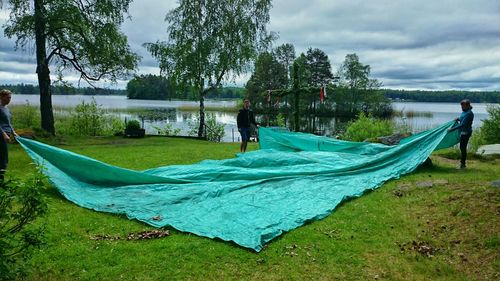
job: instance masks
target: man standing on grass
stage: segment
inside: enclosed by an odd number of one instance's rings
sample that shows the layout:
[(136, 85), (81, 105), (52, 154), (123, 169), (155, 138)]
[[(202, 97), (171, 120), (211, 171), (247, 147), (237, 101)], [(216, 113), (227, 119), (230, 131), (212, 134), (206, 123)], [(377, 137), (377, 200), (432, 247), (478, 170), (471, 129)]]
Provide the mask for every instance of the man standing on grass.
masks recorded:
[(241, 139), (240, 152), (246, 152), (247, 146), (248, 141), (250, 140), (251, 124), (257, 127), (258, 125), (255, 120), (254, 112), (250, 108), (250, 101), (247, 99), (244, 100), (243, 108), (239, 112), (237, 116), (237, 124), (238, 130), (241, 135)]
[(472, 107), (468, 99), (461, 100), (461, 104), (462, 112), (460, 116), (454, 120), (458, 122), (447, 131), (453, 131), (458, 129), (460, 132), (460, 146), (461, 156), (460, 163), (458, 167), (460, 169), (466, 169), (467, 145), (472, 133), (472, 126), (474, 115), (472, 111)]
[(0, 184), (4, 179), (4, 175), (7, 167), (8, 161), (8, 150), (7, 143), (11, 141), (16, 134), (11, 124), (11, 114), (7, 106), (11, 102), (12, 92), (4, 89), (5, 90), (0, 90), (0, 131), (1, 135), (0, 140)]

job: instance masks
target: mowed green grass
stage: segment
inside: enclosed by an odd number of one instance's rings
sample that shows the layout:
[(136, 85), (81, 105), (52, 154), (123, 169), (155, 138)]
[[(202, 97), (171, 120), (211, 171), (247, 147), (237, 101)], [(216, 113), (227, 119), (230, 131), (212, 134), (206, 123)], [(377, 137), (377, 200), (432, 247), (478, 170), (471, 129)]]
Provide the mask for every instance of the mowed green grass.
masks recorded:
[[(36, 252), (30, 262), (30, 280), (443, 280), (498, 280), (500, 276), (500, 189), (490, 186), (491, 181), (500, 179), (499, 159), (473, 159), (466, 171), (455, 171), (456, 161), (434, 155), (434, 167), (419, 168), (416, 172), (385, 184), (379, 188), (360, 197), (346, 201), (325, 219), (304, 225), (273, 240), (258, 254), (233, 243), (210, 239), (169, 229), (171, 236), (150, 240), (94, 240), (99, 235), (126, 237), (130, 233), (155, 229), (138, 221), (128, 220), (125, 216), (97, 212), (79, 207), (63, 198), (54, 187), (49, 187), (46, 192), (50, 212), (38, 222), (46, 224), (46, 245)], [(206, 159), (221, 159), (234, 157), (239, 150), (239, 143), (215, 143), (177, 138), (149, 137), (142, 139), (128, 139), (117, 137), (99, 138), (44, 140), (44, 142), (118, 166), (139, 170), (166, 165), (194, 163)], [(8, 176), (23, 178), (33, 175), (34, 168), (29, 158), (19, 145), (11, 145)], [(433, 187), (419, 187), (423, 181), (434, 181)], [(258, 149), (257, 144), (250, 144), (249, 150)]]

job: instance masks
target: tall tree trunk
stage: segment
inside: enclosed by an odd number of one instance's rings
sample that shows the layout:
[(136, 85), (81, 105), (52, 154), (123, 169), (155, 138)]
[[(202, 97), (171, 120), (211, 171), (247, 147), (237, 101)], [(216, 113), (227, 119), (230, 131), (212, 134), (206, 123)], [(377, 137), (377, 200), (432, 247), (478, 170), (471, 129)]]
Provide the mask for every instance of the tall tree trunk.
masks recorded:
[[(205, 121), (205, 113), (204, 98), (204, 94), (202, 93), (200, 93), (200, 109), (199, 116), (200, 114), (199, 122), (198, 137), (205, 137), (205, 125), (204, 127)], [(201, 92), (203, 91), (202, 89)]]
[(46, 24), (43, 13), (44, 13), (44, 0), (34, 0), (35, 32), (36, 55), (37, 63), (37, 73), (40, 92), (41, 128), (53, 135), (55, 135), (54, 120), (51, 97), (50, 84), (50, 74), (46, 51), (46, 36), (45, 34)]
[(299, 132), (300, 128), (299, 120), (299, 78), (298, 63), (294, 61), (293, 68), (293, 78), (294, 76), (292, 92), (294, 93), (294, 116), (295, 128), (295, 132)]

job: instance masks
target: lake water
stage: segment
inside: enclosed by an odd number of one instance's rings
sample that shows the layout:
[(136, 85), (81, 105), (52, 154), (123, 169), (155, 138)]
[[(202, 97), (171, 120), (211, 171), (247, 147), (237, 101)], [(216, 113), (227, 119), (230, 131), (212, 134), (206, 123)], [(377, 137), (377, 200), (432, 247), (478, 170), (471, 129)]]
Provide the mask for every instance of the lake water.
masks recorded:
[[(145, 109), (158, 110), (162, 112), (168, 112), (164, 120), (153, 121), (142, 119), (137, 115), (122, 113), (117, 114), (122, 118), (135, 119), (140, 120), (148, 134), (156, 134), (157, 130), (153, 127), (161, 127), (166, 123), (171, 123), (173, 128), (181, 128), (181, 135), (185, 135), (189, 129), (187, 121), (194, 119), (198, 114), (195, 112), (178, 110), (179, 106), (199, 106), (199, 103), (195, 101), (167, 101), (145, 100), (130, 100), (123, 96), (94, 96), (97, 103), (104, 108), (111, 109), (132, 109), (141, 108)], [(394, 120), (400, 124), (407, 124), (416, 131), (419, 131), (434, 127), (454, 119), (460, 114), (460, 105), (456, 103), (405, 102), (393, 102), (393, 108), (404, 113), (409, 112), (415, 113), (416, 117), (408, 118), (395, 117)], [(225, 124), (225, 134), (224, 141), (239, 141), (239, 134), (236, 127), (236, 113), (218, 112), (208, 112), (216, 115), (217, 122)], [(53, 95), (52, 100), (54, 106), (75, 106), (79, 104), (83, 101), (88, 102), (92, 102), (92, 96), (75, 95), (67, 96)], [(488, 117), (486, 109), (488, 104), (483, 104), (477, 103), (472, 105), (475, 116), (473, 127), (477, 128), (481, 126), (483, 120)], [(28, 102), (32, 105), (39, 105), (39, 95), (13, 95), (11, 104), (25, 104)], [(334, 119), (319, 120), (320, 126), (324, 128), (328, 136), (336, 126), (339, 121)], [(222, 101), (206, 100), (205, 106), (230, 107), (235, 106), (235, 101)], [(425, 117), (418, 113), (431, 113), (433, 117)]]

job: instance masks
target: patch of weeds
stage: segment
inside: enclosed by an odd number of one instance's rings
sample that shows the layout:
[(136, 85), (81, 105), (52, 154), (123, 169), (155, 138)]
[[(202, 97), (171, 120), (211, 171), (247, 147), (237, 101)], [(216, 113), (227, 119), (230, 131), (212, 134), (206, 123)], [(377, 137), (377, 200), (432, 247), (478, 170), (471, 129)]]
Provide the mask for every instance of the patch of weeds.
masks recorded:
[(434, 256), (439, 250), (439, 248), (433, 247), (429, 242), (423, 241), (417, 241), (413, 240), (413, 241), (401, 244), (398, 244), (399, 248), (400, 248), (401, 252), (407, 252), (409, 251), (418, 253), (426, 257), (430, 258)]
[(500, 237), (498, 236), (494, 236), (485, 240), (484, 246), (487, 248), (491, 248), (493, 249), (495, 248), (499, 248), (500, 246)]

